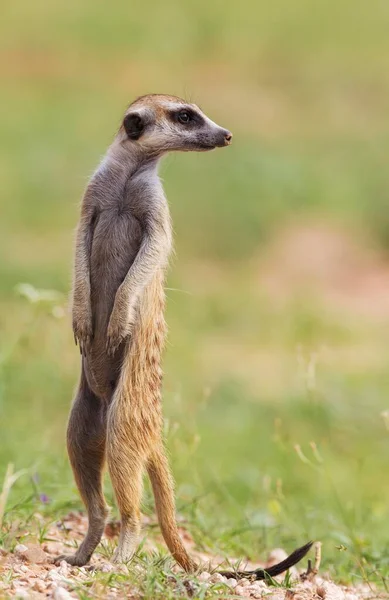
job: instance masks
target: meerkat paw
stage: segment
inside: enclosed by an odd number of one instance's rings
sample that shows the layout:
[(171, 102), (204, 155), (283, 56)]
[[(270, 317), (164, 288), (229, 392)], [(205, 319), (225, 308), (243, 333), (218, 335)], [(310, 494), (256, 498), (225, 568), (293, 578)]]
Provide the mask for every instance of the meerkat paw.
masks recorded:
[(80, 352), (83, 356), (89, 350), (93, 339), (92, 320), (91, 316), (83, 316), (83, 318), (80, 318), (73, 314), (73, 329), (75, 344), (79, 346)]
[(109, 356), (114, 356), (121, 343), (127, 339), (131, 335), (132, 329), (132, 323), (130, 322), (123, 323), (118, 320), (111, 317), (108, 327), (107, 332), (106, 347), (106, 351)]
[(92, 334), (88, 334), (82, 333), (78, 330), (78, 331), (74, 330), (74, 336), (75, 344), (79, 346), (80, 354), (85, 356), (86, 354), (90, 349), (92, 342), (93, 337)]
[(63, 561), (67, 562), (69, 565), (74, 566), (79, 566), (77, 567), (85, 566), (89, 561), (84, 557), (75, 553), (77, 554), (69, 555), (61, 555), (56, 558), (54, 562), (55, 565), (58, 565)]
[(118, 547), (115, 551), (111, 560), (112, 564), (126, 564), (130, 562), (134, 556), (135, 554), (135, 548), (128, 548)]

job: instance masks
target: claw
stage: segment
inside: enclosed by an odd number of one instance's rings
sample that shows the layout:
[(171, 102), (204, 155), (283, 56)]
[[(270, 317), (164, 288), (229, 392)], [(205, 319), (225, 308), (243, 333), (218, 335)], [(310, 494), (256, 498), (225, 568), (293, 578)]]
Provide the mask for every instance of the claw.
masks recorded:
[(106, 351), (108, 355), (108, 356), (113, 357), (116, 351), (117, 346), (112, 342), (109, 340), (107, 340), (106, 347)]
[(106, 344), (106, 351), (108, 355), (108, 356), (113, 357), (118, 349), (120, 345), (122, 340), (121, 339), (114, 341), (114, 339), (110, 338), (108, 338)]

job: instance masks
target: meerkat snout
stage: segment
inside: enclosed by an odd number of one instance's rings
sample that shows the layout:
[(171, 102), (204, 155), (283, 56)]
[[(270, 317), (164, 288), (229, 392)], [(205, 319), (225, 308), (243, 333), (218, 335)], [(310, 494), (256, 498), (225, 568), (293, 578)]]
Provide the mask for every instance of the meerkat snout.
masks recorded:
[(216, 145), (219, 147), (221, 147), (230, 145), (232, 143), (232, 139), (233, 135), (230, 131), (226, 130), (222, 130), (221, 135), (220, 133), (221, 143)]

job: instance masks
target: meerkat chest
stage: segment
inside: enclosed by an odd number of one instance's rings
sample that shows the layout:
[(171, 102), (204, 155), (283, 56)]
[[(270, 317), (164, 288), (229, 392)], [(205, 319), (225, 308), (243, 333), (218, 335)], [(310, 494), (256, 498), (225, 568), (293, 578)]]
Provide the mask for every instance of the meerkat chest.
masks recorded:
[(93, 234), (91, 253), (91, 282), (93, 295), (98, 299), (100, 295), (107, 296), (113, 296), (125, 277), (135, 259), (140, 247), (142, 239), (142, 227), (137, 218), (127, 211), (121, 213), (108, 209), (100, 212), (97, 218)]

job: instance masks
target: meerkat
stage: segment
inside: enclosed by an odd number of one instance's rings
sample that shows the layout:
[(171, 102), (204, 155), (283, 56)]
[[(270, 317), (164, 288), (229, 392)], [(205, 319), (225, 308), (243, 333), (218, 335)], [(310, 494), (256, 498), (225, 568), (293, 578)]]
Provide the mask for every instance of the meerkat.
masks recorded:
[[(121, 518), (119, 542), (113, 558), (114, 563), (128, 562), (136, 552), (140, 531), (140, 509), (143, 475), (146, 470), (152, 485), (158, 518), (164, 539), (172, 555), (185, 571), (193, 571), (198, 567), (188, 554), (181, 540), (176, 522), (174, 484), (164, 447), (162, 432), (163, 420), (161, 404), (161, 355), (165, 338), (164, 308), (165, 304), (164, 279), (172, 244), (172, 229), (169, 208), (158, 173), (158, 165), (162, 156), (171, 151), (206, 151), (231, 144), (232, 134), (212, 121), (195, 105), (173, 96), (155, 94), (139, 97), (129, 106), (114, 140), (90, 181), (84, 194), (76, 240), (72, 315), (74, 336), (82, 355), (80, 384), (71, 409), (67, 432), (67, 449), (77, 485), (88, 514), (88, 530), (85, 538), (74, 555), (58, 557), (73, 565), (81, 566), (87, 564), (102, 536), (108, 512), (102, 488), (103, 466), (107, 464)], [(270, 575), (282, 572), (300, 560), (311, 546), (305, 545), (286, 560), (267, 571)], [(262, 568), (249, 576), (265, 577)]]

